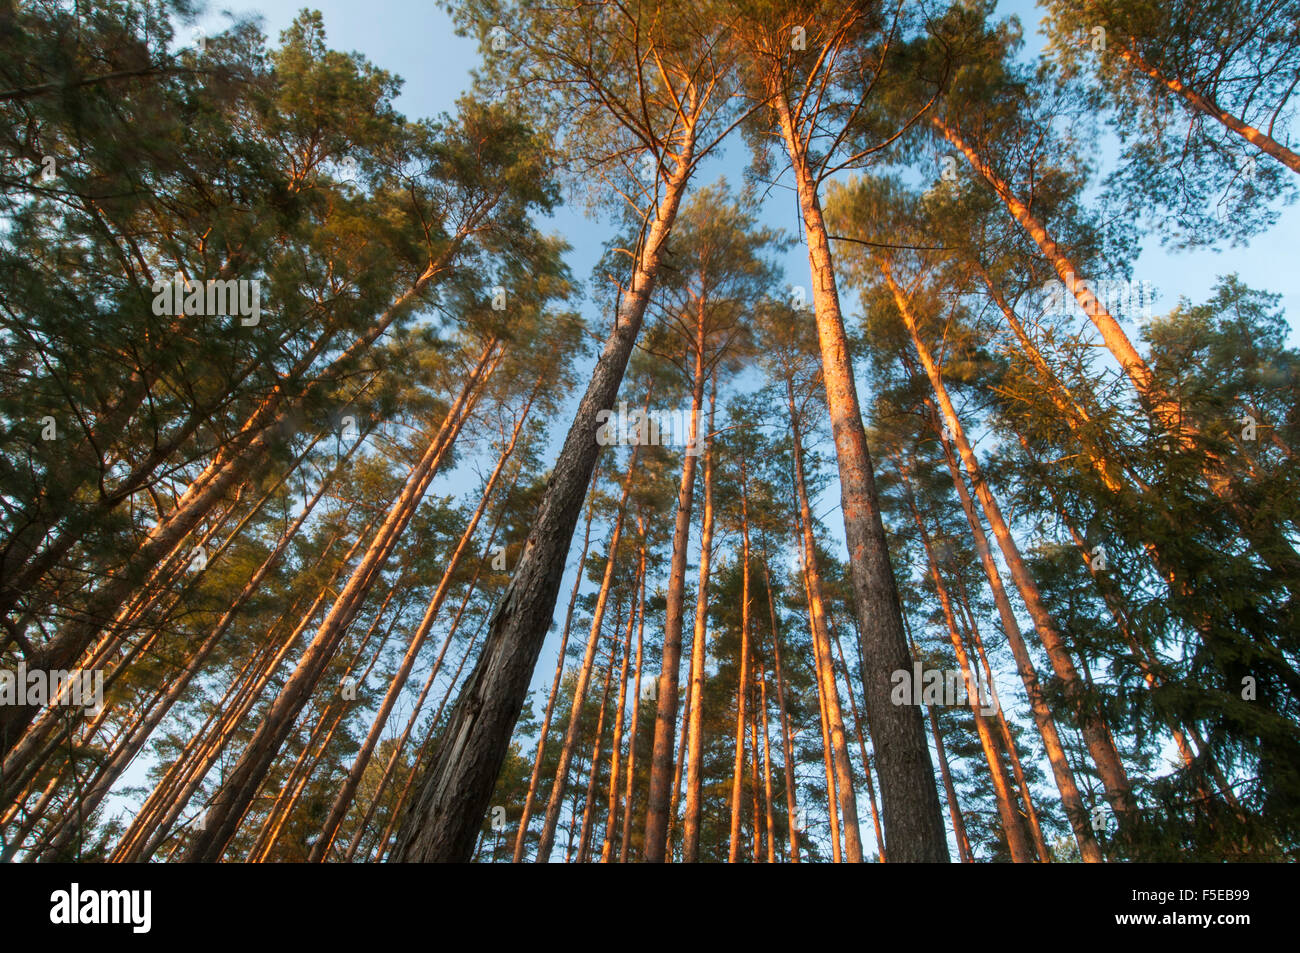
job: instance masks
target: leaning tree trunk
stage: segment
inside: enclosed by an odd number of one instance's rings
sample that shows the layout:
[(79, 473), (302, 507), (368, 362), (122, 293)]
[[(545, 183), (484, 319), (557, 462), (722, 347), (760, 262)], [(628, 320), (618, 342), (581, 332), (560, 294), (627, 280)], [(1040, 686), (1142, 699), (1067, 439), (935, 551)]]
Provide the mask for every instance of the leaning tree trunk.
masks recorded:
[(298, 713), (302, 710), (360, 607), (409, 522), (442, 461), (446, 459), (475, 399), (476, 392), (500, 361), (496, 339), (489, 341), (432, 441), (411, 470), (406, 481), (367, 550), (318, 629), (315, 636), (264, 717), (231, 772), (213, 798), (205, 828), (194, 837), (184, 858), (191, 862), (214, 862), (219, 860), (291, 730)]
[(910, 303), (886, 266), (881, 266), (905, 326), (927, 375), (941, 411), (1012, 575), (1055, 672), (1061, 680), (1113, 809), (1123, 825), (1134, 811), (1129, 782), (1121, 759), (1102, 723), (1098, 712), (1090, 710), (1086, 702), (1086, 691), (1062, 638), (1046, 607), (986, 481), (949, 396), (941, 374), (920, 334)]
[(1033, 862), (1034, 856), (1024, 836), (1014, 805), (1008, 778), (987, 719), (980, 709), (981, 701), (976, 675), (972, 671), (967, 651), (960, 633), (949, 593), (936, 560), (929, 534), (914, 497), (906, 466), (899, 461), (899, 471), (908, 505), (919, 535), (954, 653), (966, 687), (967, 698), (993, 786), (995, 800), (1010, 854), (1014, 863)]
[(1150, 63), (1138, 53), (1135, 39), (1130, 38), (1129, 44), (1118, 47), (1118, 53), (1135, 71), (1145, 75), (1175, 95), (1181, 98), (1195, 110), (1220, 122), (1223, 126), (1296, 172), (1300, 175), (1300, 155), (1280, 143), (1263, 131), (1251, 126), (1242, 119), (1221, 108), (1210, 98), (1189, 87), (1176, 78), (1168, 75)]
[(450, 716), (434, 759), (427, 767), (419, 795), (402, 821), (392, 858), (412, 861), (467, 860), (471, 853), (551, 619), (573, 533), (600, 449), (596, 440), (598, 411), (612, 408), (656, 279), (668, 236), (694, 162), (694, 126), (687, 125), (685, 143), (646, 238), (613, 329), (595, 368), (543, 497), (514, 576), (493, 617), (481, 656)]

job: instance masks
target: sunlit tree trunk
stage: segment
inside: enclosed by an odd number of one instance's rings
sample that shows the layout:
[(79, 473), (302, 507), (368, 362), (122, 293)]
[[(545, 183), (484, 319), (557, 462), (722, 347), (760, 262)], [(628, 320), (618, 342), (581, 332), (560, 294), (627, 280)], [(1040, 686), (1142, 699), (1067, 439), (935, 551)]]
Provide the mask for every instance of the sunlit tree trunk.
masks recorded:
[[(913, 707), (890, 704), (890, 673), (908, 666), (910, 658), (902, 627), (900, 605), (880, 512), (880, 508), (838, 295), (827, 233), (806, 146), (796, 127), (784, 90), (777, 89), (773, 100), (797, 188), (808, 248), (816, 322), (826, 394), (838, 460), (842, 509), (856, 611), (869, 670), (865, 672), (867, 720), (874, 735), (885, 827), (894, 860), (904, 862), (941, 862), (948, 858), (936, 786), (921, 716)], [(856, 839), (856, 809), (845, 822)]]
[(1167, 75), (1151, 64), (1138, 53), (1135, 41), (1130, 39), (1129, 43), (1119, 46), (1116, 51), (1134, 70), (1145, 75), (1190, 105), (1194, 110), (1212, 118), (1265, 153), (1281, 162), (1300, 175), (1300, 155), (1278, 142), (1264, 131), (1254, 128), (1238, 117), (1221, 108), (1210, 98), (1189, 87), (1174, 77)]
[(860, 750), (865, 778), (868, 790), (870, 807), (879, 858), (882, 863), (887, 861), (883, 833), (880, 821), (874, 783), (865, 740), (866, 736), (849, 677), (849, 671), (837, 630), (833, 622), (829, 628), (835, 648), (845, 671), (845, 682), (853, 716), (856, 737)]
[(593, 613), (587, 645), (574, 690), (572, 706), (550, 796), (535, 860), (538, 864), (548, 862), (554, 841), (556, 827), (567, 782), (570, 763), (578, 738), (582, 711), (616, 568), (618, 550), (627, 509), (628, 500), (634, 484), (640, 447), (636, 445), (632, 450), (608, 547), (605, 568)]
[(741, 463), (742, 542), (741, 648), (738, 663), (737, 712), (736, 718), (735, 749), (731, 798), (730, 832), (728, 858), (729, 864), (739, 861), (741, 816), (741, 801), (745, 760), (745, 741), (746, 711), (749, 692), (750, 650), (750, 590), (748, 513), (745, 464), (742, 458)]
[(647, 550), (644, 518), (638, 515), (638, 529), (640, 538), (638, 575), (639, 581), (637, 615), (637, 647), (633, 689), (633, 704), (631, 716), (631, 728), (629, 736), (622, 831), (622, 838), (619, 851), (619, 863), (627, 863), (629, 854), (632, 826), (633, 802), (638, 733), (640, 717), (641, 682), (643, 651)]
[[(685, 580), (697, 459), (696, 454), (683, 452), (682, 476), (678, 491), (670, 567), (667, 588), (661, 670), (656, 697), (657, 707), (646, 818), (644, 859), (649, 862), (667, 861), (667, 840), (674, 775), (682, 629), (683, 624)], [(691, 439), (697, 447), (701, 436), (700, 417), (705, 381), (704, 318), (702, 301), (697, 323), (694, 377), (691, 396), (690, 425)]]
[(407, 681), (452, 585), (454, 575), (471, 543), (480, 521), (488, 506), (501, 474), (514, 452), (534, 401), (543, 384), (543, 378), (539, 378), (520, 411), (508, 442), (502, 451), (482, 490), (479, 502), (446, 566), (436, 589), (380, 704), (367, 734), (346, 777), (340, 786), (329, 814), (308, 856), (310, 862), (319, 862), (325, 859), (333, 843), (339, 828), (352, 804), (363, 774), (379, 741), (390, 714)]
[(844, 824), (844, 860), (850, 863), (861, 863), (862, 857), (856, 799), (835, 672), (829, 641), (821, 577), (813, 533), (811, 507), (808, 499), (803, 460), (802, 437), (796, 412), (792, 382), (787, 379), (787, 398), (793, 436), (795, 483), (799, 513), (796, 521), (800, 525), (804, 570), (807, 580), (819, 690), (823, 698), (836, 777), (835, 782), (839, 812)]
[(704, 486), (699, 569), (687, 705), (688, 709), (688, 724), (685, 732), (688, 738), (686, 803), (683, 824), (682, 858), (684, 863), (696, 863), (699, 857), (703, 745), (703, 687), (707, 676), (706, 667), (708, 628), (708, 586), (711, 567), (712, 543), (714, 524), (713, 494), (714, 482), (713, 432), (716, 401), (716, 377), (711, 395), (709, 419), (704, 446)]
[[(998, 726), (1001, 739), (1010, 759), (1034, 847), (1040, 861), (1046, 863), (1053, 860), (1042, 831), (1040, 821), (1024, 771), (1022, 762), (1003, 707), (999, 703), (994, 709), (994, 718)], [(954, 573), (953, 577), (957, 587), (958, 603), (962, 609), (970, 635), (991, 692), (995, 685), (993, 673), (985, 651), (981, 634), (971, 607), (968, 593), (961, 573)]]
[[(600, 859), (603, 864), (611, 861), (618, 812), (620, 772), (622, 761), (622, 735), (624, 723), (632, 633), (638, 612), (635, 603), (629, 611), (627, 628), (623, 646), (619, 680), (619, 687), (611, 745), (610, 774), (608, 789), (608, 809)], [(641, 582), (640, 573), (644, 566), (639, 566), (634, 585), (638, 592)]]
[[(976, 674), (972, 671), (968, 655), (956, 619), (948, 590), (940, 570), (924, 520), (917, 506), (910, 483), (908, 466), (899, 460), (899, 472), (909, 507), (925, 553), (932, 583), (939, 601), (954, 653), (965, 684), (968, 701), (989, 772), (999, 815), (1012, 861), (1016, 863), (1033, 862), (1033, 853), (1025, 839), (1014, 805), (1009, 782), (987, 719), (980, 710), (981, 698)], [(919, 691), (919, 686), (913, 685), (913, 692)]]
[(910, 302), (885, 265), (883, 271), (918, 356), (929, 380), (944, 421), (956, 445), (1010, 571), (1055, 671), (1061, 680), (1112, 807), (1121, 824), (1126, 824), (1134, 809), (1128, 778), (1119, 755), (1101, 721), (1100, 713), (1090, 709), (1086, 702), (1087, 692), (1047, 609), (986, 481), (949, 396), (940, 371), (920, 335)]
[(615, 623), (615, 637), (612, 641), (609, 663), (606, 667), (606, 672), (595, 733), (595, 739), (592, 752), (590, 774), (585, 796), (581, 832), (579, 840), (580, 845), (576, 860), (577, 864), (588, 862), (592, 832), (591, 828), (596, 812), (596, 785), (601, 761), (600, 757), (603, 740), (604, 728), (614, 667), (617, 663), (617, 630), (622, 627), (622, 605), (621, 600)]

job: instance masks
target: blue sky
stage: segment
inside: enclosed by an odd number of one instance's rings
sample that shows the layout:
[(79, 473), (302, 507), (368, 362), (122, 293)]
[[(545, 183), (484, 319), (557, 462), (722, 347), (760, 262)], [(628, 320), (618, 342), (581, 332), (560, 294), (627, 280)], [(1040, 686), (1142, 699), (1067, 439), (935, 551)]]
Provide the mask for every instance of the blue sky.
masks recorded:
[[(360, 52), (377, 65), (402, 77), (406, 81), (397, 105), (408, 117), (424, 117), (451, 109), (478, 58), (475, 42), (456, 36), (447, 13), (430, 0), (321, 0), (307, 5), (322, 12), (331, 46)], [(1133, 267), (1133, 279), (1152, 282), (1158, 292), (1157, 310), (1167, 310), (1182, 294), (1197, 303), (1206, 297), (1218, 276), (1236, 271), (1249, 286), (1281, 293), (1289, 316), (1300, 313), (1300, 207), (1285, 208), (1278, 223), (1244, 248), (1172, 253), (1151, 237)], [(585, 281), (607, 233), (600, 223), (584, 220), (575, 212), (563, 209), (551, 226), (574, 244), (573, 267), (574, 275)], [(252, 4), (237, 0), (218, 9), (262, 13), (265, 31), (273, 41), (305, 4), (299, 0), (260, 0)], [(1035, 32), (1042, 13), (1031, 0), (1002, 0), (998, 13), (1018, 15), (1025, 27), (1027, 51), (1033, 55), (1042, 44)], [(703, 170), (699, 182), (707, 182), (724, 173), (737, 185), (746, 157), (738, 139), (723, 158)], [(793, 231), (796, 227), (794, 202), (775, 189), (769, 196), (766, 223)], [(804, 251), (797, 245), (788, 253), (787, 272), (790, 284), (807, 284), (807, 263)], [(200, 21), (203, 26), (220, 24), (220, 14), (211, 14)]]

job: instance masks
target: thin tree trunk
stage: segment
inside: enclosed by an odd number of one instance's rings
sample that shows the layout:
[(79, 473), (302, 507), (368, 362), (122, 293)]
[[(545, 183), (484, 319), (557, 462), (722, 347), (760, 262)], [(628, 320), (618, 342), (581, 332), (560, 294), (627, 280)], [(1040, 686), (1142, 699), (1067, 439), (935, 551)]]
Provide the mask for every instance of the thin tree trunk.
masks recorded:
[[(596, 785), (599, 771), (605, 721), (613, 672), (617, 659), (618, 642), (616, 636), (612, 641), (609, 664), (606, 673), (597, 723), (591, 761), (591, 769), (585, 797), (579, 851), (576, 859), (576, 863), (588, 863), (590, 852), (591, 827), (595, 815), (596, 795)], [(615, 634), (622, 626), (622, 603), (620, 599), (615, 625)], [(629, 619), (632, 608), (629, 604)]]
[[(667, 842), (675, 762), (674, 753), (676, 736), (685, 579), (697, 458), (695, 454), (684, 452), (677, 504), (666, 600), (661, 672), (658, 680), (657, 707), (646, 818), (644, 856), (646, 862), (661, 863), (667, 859)], [(699, 315), (690, 419), (691, 440), (696, 447), (700, 438), (700, 416), (705, 379), (703, 336), (703, 312)]]
[[(899, 461), (899, 472), (909, 507), (928, 563), (930, 574), (949, 634), (952, 647), (966, 687), (967, 698), (992, 781), (997, 806), (1011, 858), (1014, 863), (1033, 862), (1033, 853), (1025, 838), (1013, 802), (1009, 781), (987, 720), (980, 709), (981, 699), (976, 675), (972, 670), (947, 589), (934, 554), (929, 534), (914, 497), (906, 465)], [(913, 685), (914, 694), (920, 687)]]
[(216, 862), (232, 837), (278, 751), (349, 626), (373, 582), (391, 554), (442, 461), (446, 458), (471, 408), (476, 391), (501, 360), (495, 338), (486, 344), (477, 364), (427, 449), (414, 467), (367, 550), (295, 668), (243, 752), (233, 770), (214, 797), (205, 828), (193, 840), (184, 858), (192, 862)]
[(572, 705), (535, 859), (536, 863), (545, 863), (549, 861), (567, 783), (570, 764), (578, 739), (582, 713), (609, 596), (613, 583), (619, 546), (629, 498), (633, 487), (640, 447), (636, 445), (631, 452), (616, 516), (608, 547), (605, 567), (599, 592), (593, 613), (585, 654), (574, 689)]
[(770, 745), (769, 714), (767, 691), (767, 672), (764, 664), (761, 674), (760, 685), (760, 703), (762, 714), (762, 747), (764, 786), (765, 827), (766, 835), (766, 862), (770, 864), (776, 863), (775, 841), (775, 829)]
[(1088, 813), (1083, 803), (1053, 716), (1050, 710), (999, 572), (994, 562), (988, 540), (947, 438), (943, 433), (937, 413), (931, 405), (935, 425), (950, 476), (971, 530), (974, 543), (997, 607), (1003, 630), (1011, 647), (1054, 777), (1066, 816), (1074, 832), (1083, 862), (1101, 862), (1103, 858), (1090, 826)]
[(1220, 122), (1223, 126), (1296, 172), (1300, 174), (1300, 155), (1278, 142), (1266, 133), (1251, 126), (1238, 117), (1221, 108), (1208, 97), (1187, 86), (1175, 77), (1169, 76), (1148, 62), (1137, 52), (1136, 41), (1130, 37), (1129, 44), (1118, 47), (1117, 52), (1134, 70), (1143, 74), (1185, 101), (1195, 110)]
[(513, 454), (534, 400), (542, 387), (543, 379), (539, 377), (520, 412), (511, 435), (486, 482), (478, 504), (447, 564), (437, 588), (420, 622), (412, 636), (406, 652), (375, 715), (370, 729), (357, 754), (347, 776), (340, 787), (320, 835), (313, 845), (308, 858), (312, 863), (324, 860), (351, 805), (363, 774), (379, 741), (393, 707), (402, 691), (446, 597), (450, 590), (455, 572), (470, 544), (505, 466)]
[[(600, 859), (602, 863), (609, 863), (611, 859), (618, 812), (620, 771), (622, 763), (622, 754), (621, 750), (632, 634), (638, 609), (634, 603), (629, 612), (627, 629), (622, 650), (618, 696), (611, 748), (610, 765), (610, 776), (608, 788), (608, 809)], [(640, 589), (640, 571), (642, 567), (638, 567), (638, 573), (634, 581), (634, 592)]]
[(565, 666), (567, 647), (575, 606), (584, 576), (584, 569), (590, 542), (590, 532), (595, 510), (595, 496), (589, 501), (583, 540), (572, 591), (567, 610), (557, 657), (556, 666), (540, 732), (532, 770), (513, 850), (512, 863), (518, 863), (523, 860), (526, 844), (528, 826), (540, 776), (541, 765), (554, 711), (554, 707)]
[(911, 339), (928, 377), (935, 397), (1011, 573), (1054, 669), (1062, 683), (1117, 818), (1125, 826), (1135, 809), (1123, 763), (1101, 721), (1100, 713), (1087, 709), (1086, 692), (1062, 639), (1052, 620), (986, 481), (949, 396), (940, 371), (921, 337), (909, 302), (885, 264), (882, 269)]
[(637, 626), (637, 644), (631, 729), (629, 739), (623, 813), (622, 838), (619, 853), (619, 863), (626, 863), (628, 859), (632, 826), (633, 801), (641, 693), (641, 676), (642, 670), (647, 551), (644, 518), (638, 515), (639, 548)]
[(798, 808), (794, 783), (794, 765), (793, 744), (786, 705), (780, 646), (780, 637), (769, 568), (770, 560), (765, 552), (763, 562), (765, 585), (767, 590), (773, 643), (774, 672), (776, 680), (778, 706), (782, 733), (788, 829), (791, 863), (798, 863), (800, 859), (798, 817)]
[(742, 536), (742, 594), (741, 617), (741, 644), (738, 672), (736, 737), (731, 799), (730, 832), (728, 862), (733, 864), (739, 861), (741, 816), (741, 800), (745, 762), (745, 740), (746, 712), (749, 690), (750, 650), (750, 590), (748, 514), (745, 464), (742, 458), (741, 465)]
[[(1003, 707), (999, 703), (995, 708), (994, 714), (1004, 746), (1009, 756), (1029, 827), (1029, 832), (1040, 862), (1051, 863), (1052, 857), (1044, 836), (1014, 737), (1011, 732)], [(970, 604), (969, 595), (961, 573), (953, 573), (957, 588), (958, 602), (962, 609), (970, 635), (992, 694), (994, 690), (994, 676), (984, 647), (980, 631)]]
[(795, 481), (799, 512), (796, 519), (802, 530), (803, 564), (808, 584), (809, 605), (819, 686), (824, 702), (836, 774), (836, 785), (839, 811), (844, 822), (844, 852), (846, 862), (862, 863), (862, 853), (855, 790), (843, 723), (843, 718), (828, 636), (821, 577), (813, 533), (811, 508), (808, 499), (803, 460), (802, 437), (796, 411), (792, 381), (786, 380), (787, 394), (793, 438)]
[(716, 377), (711, 395), (708, 427), (704, 448), (704, 510), (701, 522), (700, 560), (687, 704), (688, 722), (685, 732), (689, 739), (686, 774), (687, 782), (685, 813), (683, 821), (683, 863), (698, 863), (702, 799), (703, 721), (703, 689), (707, 674), (706, 667), (708, 628), (708, 587), (711, 570), (712, 543), (714, 524), (713, 492), (714, 484), (713, 430), (716, 401)]
[(849, 672), (842, 645), (833, 621), (829, 628), (836, 651), (839, 656), (841, 665), (845, 670), (845, 682), (853, 716), (856, 736), (863, 764), (864, 774), (868, 789), (871, 813), (880, 862), (886, 862), (886, 856), (883, 833), (880, 821), (872, 773), (865, 742), (865, 736), (861, 720), (849, 677)]

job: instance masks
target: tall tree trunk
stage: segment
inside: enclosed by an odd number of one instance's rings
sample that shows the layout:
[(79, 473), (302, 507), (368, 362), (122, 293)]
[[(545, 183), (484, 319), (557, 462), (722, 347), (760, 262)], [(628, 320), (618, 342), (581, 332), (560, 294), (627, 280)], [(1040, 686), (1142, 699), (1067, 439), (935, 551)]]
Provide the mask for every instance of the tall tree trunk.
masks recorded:
[(716, 377), (711, 395), (708, 427), (704, 447), (704, 510), (701, 523), (700, 559), (688, 695), (688, 722), (685, 733), (690, 741), (686, 760), (687, 785), (685, 815), (683, 821), (683, 863), (698, 863), (702, 797), (703, 729), (703, 689), (707, 675), (706, 667), (708, 628), (708, 587), (711, 570), (712, 543), (714, 524), (713, 492), (714, 480), (713, 434), (716, 399)]
[(944, 434), (936, 411), (931, 404), (935, 425), (950, 476), (969, 525), (978, 555), (995, 602), (1003, 630), (1012, 649), (1038, 731), (1042, 739), (1067, 818), (1075, 835), (1083, 862), (1101, 862), (1103, 858), (1089, 824), (1089, 816), (1080, 794), (1053, 716), (1050, 710), (999, 572), (994, 562), (987, 537), (948, 440)]
[(936, 745), (936, 752), (948, 804), (949, 814), (958, 848), (959, 858), (962, 863), (973, 863), (973, 857), (966, 828), (952, 780), (938, 719), (933, 705), (926, 705), (927, 710)]
[(694, 125), (687, 123), (678, 159), (646, 237), (611, 335), (596, 365), (552, 475), (512, 581), (495, 614), (480, 659), (450, 717), (444, 743), (439, 746), (417, 798), (400, 829), (393, 857), (404, 860), (464, 860), (472, 853), (474, 841), (551, 620), (569, 546), (600, 447), (596, 440), (598, 411), (612, 407), (658, 273), (666, 241), (694, 162)]
[(907, 667), (911, 660), (902, 627), (900, 603), (889, 557), (872, 466), (837, 291), (827, 234), (805, 142), (798, 136), (784, 91), (778, 91), (774, 101), (795, 179), (808, 246), (816, 321), (826, 391), (838, 461), (842, 507), (855, 607), (869, 671), (864, 672), (867, 714), (877, 754), (884, 822), (892, 858), (900, 862), (940, 862), (949, 859), (938, 796), (920, 712), (913, 707), (890, 704), (891, 672)]
[[(114, 862), (147, 861), (165, 838), (188, 802), (231, 738), (236, 727), (245, 716), (322, 605), (331, 588), (365, 540), (377, 517), (362, 528), (350, 549), (337, 564), (310, 606), (287, 637), (277, 644), (270, 641), (269, 636), (283, 619), (296, 614), (297, 602), (272, 626), (265, 646), (231, 685), (231, 689), (210, 717), (206, 732), (195, 734), (180, 757), (176, 759), (137, 813), (109, 859)], [(322, 562), (337, 540), (336, 535), (320, 558)]]
[[(675, 762), (674, 755), (676, 736), (685, 581), (697, 459), (696, 453), (684, 452), (677, 504), (666, 600), (661, 670), (658, 682), (656, 717), (646, 817), (644, 855), (646, 862), (661, 863), (667, 859), (667, 841)], [(705, 380), (705, 369), (703, 308), (698, 316), (694, 374), (691, 399), (690, 428), (692, 445), (697, 446), (700, 439), (700, 416)]]
[(638, 516), (639, 550), (637, 620), (637, 647), (633, 689), (633, 702), (628, 749), (621, 842), (619, 852), (619, 863), (626, 863), (629, 855), (632, 825), (634, 785), (637, 756), (637, 743), (640, 718), (641, 682), (643, 647), (647, 552), (644, 517)]
[[(900, 476), (907, 500), (928, 564), (931, 581), (935, 588), (954, 653), (966, 687), (967, 698), (992, 782), (996, 804), (1011, 858), (1014, 863), (1033, 862), (1033, 854), (1024, 836), (1014, 805), (1009, 782), (988, 722), (980, 708), (982, 699), (976, 674), (972, 670), (946, 585), (940, 570), (924, 520), (916, 503), (908, 474), (909, 469), (902, 461), (898, 461)], [(914, 694), (920, 687), (913, 685)]]
[(736, 718), (735, 749), (731, 798), (730, 831), (728, 862), (733, 864), (739, 861), (741, 816), (741, 801), (745, 762), (745, 743), (746, 711), (749, 692), (750, 652), (750, 591), (748, 514), (745, 463), (741, 458), (742, 558), (741, 648), (738, 663), (737, 712)]
[(767, 672), (764, 664), (759, 684), (760, 704), (762, 715), (762, 747), (764, 790), (766, 853), (766, 862), (770, 864), (776, 863), (775, 843), (775, 826), (773, 802), (773, 788), (771, 764), (769, 718), (767, 690)]
[(788, 835), (791, 863), (798, 863), (800, 859), (799, 843), (798, 810), (794, 781), (794, 750), (785, 697), (785, 686), (782, 667), (779, 629), (769, 568), (770, 559), (765, 552), (763, 562), (765, 585), (767, 590), (773, 643), (773, 662), (782, 735), (784, 764), (783, 771), (786, 793)]
[[(1034, 847), (1040, 861), (1045, 863), (1052, 862), (1052, 857), (1042, 830), (1040, 821), (1024, 771), (1020, 755), (1003, 708), (999, 703), (995, 708), (994, 715), (1002, 741), (1010, 759)], [(953, 573), (957, 587), (958, 603), (962, 609), (970, 635), (991, 692), (995, 691), (994, 676), (983, 643), (980, 631), (970, 604), (970, 598), (961, 574)]]
[(869, 796), (869, 802), (880, 862), (886, 862), (886, 856), (883, 833), (880, 821), (875, 790), (870, 763), (865, 742), (866, 735), (864, 731), (849, 676), (849, 671), (837, 630), (832, 620), (829, 631), (841, 664), (845, 671), (845, 682), (853, 716), (856, 737), (860, 750)]
[(1135, 39), (1129, 37), (1129, 42), (1117, 49), (1118, 54), (1136, 71), (1145, 75), (1190, 105), (1194, 110), (1215, 120), (1268, 155), (1283, 163), (1293, 171), (1300, 174), (1300, 155), (1278, 142), (1266, 133), (1249, 125), (1240, 118), (1219, 107), (1212, 99), (1187, 86), (1175, 77), (1169, 76), (1150, 63), (1138, 53)]
[(1300, 588), (1300, 554), (1288, 538), (1274, 525), (1260, 525), (1257, 514), (1242, 502), (1240, 482), (1220, 456), (1201, 437), (1198, 423), (1183, 414), (1179, 402), (1160, 384), (1116, 320), (1084, 282), (1078, 279), (1075, 265), (1025, 203), (1018, 198), (970, 143), (953, 127), (931, 117), (938, 132), (964, 154), (1035, 243), (1102, 336), (1104, 342), (1134, 386), (1142, 402), (1179, 449), (1196, 455), (1209, 488), (1223, 503), (1257, 553), (1294, 595)]
[[(576, 863), (588, 863), (590, 851), (591, 828), (596, 812), (596, 785), (601, 761), (600, 757), (603, 740), (604, 727), (614, 667), (617, 663), (618, 645), (617, 632), (622, 626), (622, 601), (620, 601), (615, 624), (615, 636), (612, 640), (609, 662), (607, 666), (596, 729), (591, 761), (591, 769), (585, 797), (579, 850), (576, 859)], [(631, 613), (631, 607), (629, 603), (629, 618)]]
[(796, 411), (792, 382), (786, 379), (787, 395), (793, 439), (795, 483), (799, 511), (796, 520), (802, 531), (803, 565), (808, 584), (809, 604), (819, 688), (823, 698), (835, 769), (839, 811), (844, 822), (844, 850), (846, 862), (861, 863), (862, 856), (855, 790), (845, 734), (835, 671), (829, 641), (820, 569), (816, 551), (803, 462), (802, 436)]
[[(629, 611), (627, 628), (622, 651), (618, 698), (615, 710), (616, 715), (610, 752), (610, 776), (608, 788), (608, 810), (600, 857), (602, 864), (611, 862), (618, 813), (620, 772), (622, 761), (621, 745), (624, 720), (632, 634), (637, 615), (637, 608), (634, 603)], [(641, 582), (640, 575), (643, 566), (638, 566), (637, 575), (634, 582), (634, 592), (639, 591)]]

